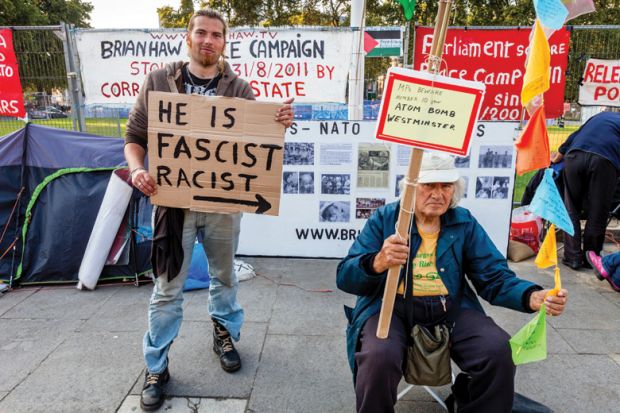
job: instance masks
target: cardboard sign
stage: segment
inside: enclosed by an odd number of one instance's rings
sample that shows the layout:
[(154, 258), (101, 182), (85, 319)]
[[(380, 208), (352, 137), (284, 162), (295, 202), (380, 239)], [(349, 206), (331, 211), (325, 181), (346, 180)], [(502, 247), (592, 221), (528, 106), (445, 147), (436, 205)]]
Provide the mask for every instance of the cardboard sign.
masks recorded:
[(156, 205), (190, 209), (195, 211), (228, 213), (243, 212), (272, 215), (278, 215), (280, 195), (285, 127), (275, 120), (275, 113), (282, 104), (256, 102), (238, 98), (210, 97), (160, 92), (149, 92), (148, 145), (149, 172), (158, 185), (157, 194), (151, 197), (151, 202)]
[(376, 135), (378, 139), (392, 141), (420, 148), (432, 149), (464, 156), (468, 153), (472, 132), (478, 116), (485, 89), (483, 83), (450, 78), (418, 71), (396, 68), (391, 68), (388, 72), (385, 90), (378, 118)]
[(610, 106), (620, 107), (620, 60), (612, 60), (588, 59), (584, 71), (583, 79), (579, 89), (579, 105)]

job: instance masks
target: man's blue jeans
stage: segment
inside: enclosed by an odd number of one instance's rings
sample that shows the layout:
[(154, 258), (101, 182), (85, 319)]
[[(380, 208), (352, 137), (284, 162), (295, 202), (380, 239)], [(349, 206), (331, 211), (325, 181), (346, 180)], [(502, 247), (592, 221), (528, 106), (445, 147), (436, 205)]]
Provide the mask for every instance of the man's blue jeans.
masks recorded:
[(210, 282), (208, 308), (210, 316), (224, 326), (235, 341), (239, 340), (241, 327), (243, 323), (244, 313), (237, 301), (238, 280), (233, 265), (239, 237), (241, 214), (222, 214), (197, 212), (186, 210), (183, 229), (183, 263), (179, 274), (170, 281), (167, 276), (156, 277), (150, 302), (148, 316), (149, 326), (143, 341), (143, 348), (146, 365), (149, 373), (162, 373), (167, 366), (167, 357), (170, 346), (178, 334), (183, 316), (183, 286), (188, 274), (194, 244), (198, 231), (202, 231), (204, 248), (209, 264)]

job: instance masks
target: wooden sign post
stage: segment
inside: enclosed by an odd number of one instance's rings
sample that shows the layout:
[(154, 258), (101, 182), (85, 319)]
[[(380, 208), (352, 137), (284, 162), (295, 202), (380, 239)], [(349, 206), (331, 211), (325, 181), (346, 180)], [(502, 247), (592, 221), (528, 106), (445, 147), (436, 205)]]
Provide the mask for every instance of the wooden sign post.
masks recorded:
[[(387, 276), (376, 336), (383, 339), (387, 338), (391, 321), (398, 284), (400, 266), (394, 266), (389, 268)], [(448, 25), (452, 0), (440, 0), (439, 4), (430, 56), (429, 72), (435, 73), (439, 71), (443, 46)], [(408, 184), (404, 186), (396, 232), (404, 239), (409, 239), (409, 229), (415, 204), (415, 186)], [(406, 178), (408, 183), (415, 183), (418, 179), (423, 153), (422, 149), (414, 148), (411, 154)]]
[(229, 213), (242, 212), (272, 215), (278, 215), (279, 209), (285, 127), (275, 120), (275, 113), (282, 104), (250, 101), (245, 99), (222, 97), (210, 97), (160, 92), (149, 92), (148, 154), (149, 172), (157, 184), (157, 194), (151, 197), (151, 202), (156, 205), (190, 209), (195, 211)]

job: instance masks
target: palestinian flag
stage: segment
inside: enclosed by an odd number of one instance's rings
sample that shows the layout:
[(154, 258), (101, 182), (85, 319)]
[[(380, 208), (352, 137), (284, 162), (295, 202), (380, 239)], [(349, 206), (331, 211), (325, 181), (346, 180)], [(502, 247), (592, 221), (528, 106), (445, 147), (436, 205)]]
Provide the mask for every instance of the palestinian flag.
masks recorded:
[(364, 35), (364, 50), (366, 53), (366, 57), (380, 57), (401, 56), (403, 43), (402, 37), (402, 31), (400, 27), (378, 28), (366, 28)]

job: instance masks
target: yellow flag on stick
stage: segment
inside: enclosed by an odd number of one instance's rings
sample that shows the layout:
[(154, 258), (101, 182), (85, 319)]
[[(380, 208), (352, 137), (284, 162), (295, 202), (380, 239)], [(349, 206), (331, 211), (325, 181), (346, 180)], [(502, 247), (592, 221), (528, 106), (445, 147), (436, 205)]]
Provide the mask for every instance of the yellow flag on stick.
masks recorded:
[(537, 18), (534, 28), (534, 33), (530, 42), (529, 51), (523, 85), (521, 93), (521, 101), (523, 106), (526, 106), (534, 97), (543, 93), (550, 88), (549, 74), (550, 62), (550, 50), (547, 38)]
[(555, 272), (554, 277), (555, 284), (554, 288), (547, 292), (546, 296), (545, 297), (550, 295), (557, 296), (562, 287), (560, 273), (560, 268), (556, 266), (555, 268)]
[(554, 265), (557, 267), (558, 262), (557, 255), (557, 248), (555, 230), (555, 225), (551, 224), (549, 228), (535, 260), (535, 264), (540, 268), (546, 268)]

